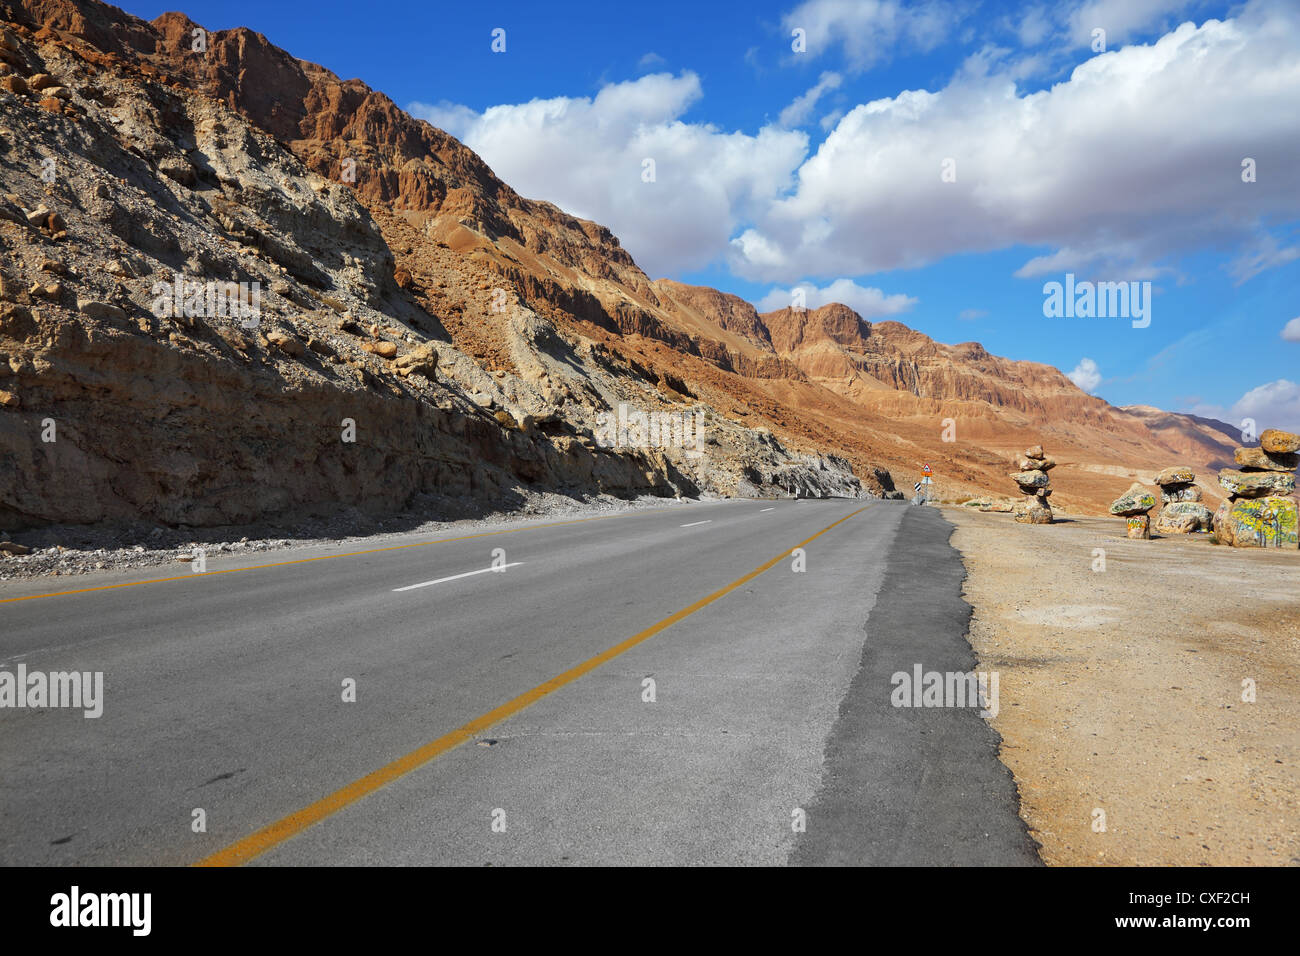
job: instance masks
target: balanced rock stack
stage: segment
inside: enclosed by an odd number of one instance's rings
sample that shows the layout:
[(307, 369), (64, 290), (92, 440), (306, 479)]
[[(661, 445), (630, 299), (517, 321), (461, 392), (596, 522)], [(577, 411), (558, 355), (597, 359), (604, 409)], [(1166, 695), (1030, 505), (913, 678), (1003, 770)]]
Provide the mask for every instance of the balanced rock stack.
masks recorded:
[(1150, 512), (1156, 505), (1155, 496), (1139, 483), (1134, 483), (1125, 493), (1113, 503), (1110, 509), (1112, 514), (1125, 517), (1127, 521), (1127, 537), (1135, 539), (1150, 539)]
[(1016, 462), (1020, 471), (1011, 474), (1024, 498), (1014, 508), (1014, 520), (1021, 523), (1048, 524), (1054, 521), (1049, 499), (1052, 493), (1047, 472), (1057, 464), (1054, 460), (1046, 456), (1041, 445), (1034, 445)]
[(1163, 506), (1156, 523), (1156, 531), (1163, 534), (1181, 534), (1211, 530), (1213, 514), (1201, 501), (1202, 497), (1200, 488), (1195, 483), (1195, 473), (1186, 467), (1169, 467), (1156, 475), (1155, 482), (1161, 489), (1161, 499)]
[(1240, 470), (1224, 469), (1219, 473), (1219, 482), (1229, 493), (1229, 499), (1222, 504), (1212, 520), (1218, 542), (1236, 547), (1297, 548), (1297, 501), (1291, 496), (1295, 489), (1294, 471), (1300, 463), (1300, 435), (1269, 429), (1261, 433), (1259, 448), (1237, 448), (1233, 455)]

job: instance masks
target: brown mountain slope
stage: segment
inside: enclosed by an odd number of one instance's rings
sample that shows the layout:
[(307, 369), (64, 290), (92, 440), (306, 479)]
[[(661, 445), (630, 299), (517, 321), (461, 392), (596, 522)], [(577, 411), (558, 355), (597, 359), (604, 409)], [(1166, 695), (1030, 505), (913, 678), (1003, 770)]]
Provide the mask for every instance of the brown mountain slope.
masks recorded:
[[(415, 335), (448, 340), (471, 364), (458, 366), (458, 386), (475, 395), (489, 387), (515, 412), (557, 417), (580, 435), (590, 429), (592, 414), (629, 399), (651, 408), (707, 407), (732, 434), (735, 468), (746, 469), (754, 441), (742, 426), (769, 429), (795, 451), (835, 453), (848, 459), (871, 489), (892, 487), (883, 466), (910, 477), (924, 460), (935, 465), (948, 496), (1007, 490), (1008, 459), (1022, 446), (1041, 439), (1061, 461), (1056, 502), (1096, 511), (1126, 485), (1128, 472), (1184, 461), (1203, 468), (1224, 455), (1212, 432), (1177, 415), (1161, 420), (1121, 412), (1079, 391), (1054, 368), (996, 358), (974, 343), (946, 347), (895, 322), (868, 324), (844, 306), (760, 316), (749, 303), (725, 293), (647, 277), (606, 228), (565, 214), (549, 203), (525, 199), (497, 178), (479, 157), (449, 135), (407, 115), (381, 93), (294, 57), (247, 28), (205, 34), (205, 52), (191, 49), (196, 24), (174, 12), (149, 24), (91, 0), (4, 0), (0, 10), (38, 49), (61, 48), (93, 71), (126, 79), (149, 92), (165, 143), (135, 143), (134, 148), (180, 202), (197, 204), (222, 239), (254, 237), (295, 280), (313, 280), (317, 296), (328, 292), (399, 321)], [(213, 196), (206, 154), (187, 132), (198, 96), (238, 114), (289, 151), (322, 196), (343, 185), (364, 211), (365, 256), (312, 244), (311, 216), (294, 218), (296, 254), (274, 253), (284, 222), (248, 216), (248, 193), (229, 175)], [(772, 482), (786, 466), (783, 450), (750, 476)], [(941, 441), (943, 419), (957, 421), (957, 442)], [(94, 121), (99, 112), (74, 92), (73, 105)], [(676, 459), (701, 488), (718, 484)], [(253, 207), (266, 212), (265, 195)]]
[[(1055, 499), (1069, 508), (1100, 512), (1135, 476), (1148, 478), (1166, 462), (1183, 462), (1199, 468), (1203, 480), (1232, 461), (1232, 449), (1239, 439), (1229, 425), (1148, 408), (1117, 408), (1080, 390), (1055, 367), (993, 356), (975, 342), (946, 346), (895, 321), (868, 323), (844, 305), (833, 304), (812, 310), (785, 309), (760, 315), (748, 302), (710, 289), (660, 279), (654, 284), (662, 296), (690, 314), (693, 325), (741, 336), (754, 362), (780, 358), (795, 366), (808, 382), (845, 400), (837, 403), (818, 391), (792, 386), (766, 388), (804, 418), (833, 419), (842, 449), (853, 461), (855, 448), (898, 475), (900, 487), (928, 461), (940, 476), (942, 494), (953, 497), (981, 492), (1009, 493), (1005, 473), (1010, 459), (1030, 443), (1044, 442), (1062, 464), (1054, 475)], [(943, 442), (944, 419), (953, 419), (956, 441)], [(1205, 484), (1212, 497), (1217, 486)]]

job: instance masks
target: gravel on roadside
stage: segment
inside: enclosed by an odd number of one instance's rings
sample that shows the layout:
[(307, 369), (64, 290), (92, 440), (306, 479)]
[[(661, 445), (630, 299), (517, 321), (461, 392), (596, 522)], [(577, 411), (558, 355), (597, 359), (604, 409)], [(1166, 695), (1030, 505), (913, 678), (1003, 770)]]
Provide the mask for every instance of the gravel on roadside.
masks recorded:
[(1127, 539), (1122, 519), (1080, 517), (1050, 525), (1020, 525), (1006, 515), (948, 506), (942, 512), (957, 526), (952, 539), (968, 570), (963, 592), (974, 610), (969, 637), (983, 669), (1000, 672), (1001, 707), (991, 723), (1003, 738), (1000, 757), (1014, 774), (1021, 795), (1021, 812), (1049, 865), (1300, 865), (1300, 608), (1296, 602), (1300, 552), (1235, 549), (1212, 544), (1208, 535), (1173, 535), (1148, 541)]

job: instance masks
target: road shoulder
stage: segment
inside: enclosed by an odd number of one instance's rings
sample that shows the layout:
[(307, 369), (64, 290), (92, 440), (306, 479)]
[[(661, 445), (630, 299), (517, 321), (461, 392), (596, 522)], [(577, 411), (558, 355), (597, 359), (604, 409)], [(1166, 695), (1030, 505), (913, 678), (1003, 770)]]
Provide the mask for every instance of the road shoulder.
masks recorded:
[(976, 669), (975, 656), (966, 638), (971, 607), (960, 596), (965, 571), (959, 555), (949, 544), (952, 527), (935, 508), (909, 508), (893, 541), (883, 585), (866, 624), (866, 639), (860, 663), (826, 746), (822, 784), (808, 811), (807, 831), (798, 839), (790, 862), (797, 865), (1033, 865), (1039, 860), (1018, 812), (1018, 800), (1012, 776), (997, 758), (999, 737), (973, 707), (894, 706), (897, 673), (913, 675), (918, 664), (925, 671), (964, 673)]

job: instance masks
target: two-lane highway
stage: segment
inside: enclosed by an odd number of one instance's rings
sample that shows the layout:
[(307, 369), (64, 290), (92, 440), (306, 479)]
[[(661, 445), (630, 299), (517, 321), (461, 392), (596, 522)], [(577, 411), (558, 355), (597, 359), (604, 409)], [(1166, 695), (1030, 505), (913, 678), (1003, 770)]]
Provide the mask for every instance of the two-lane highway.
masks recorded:
[[(72, 709), (0, 709), (0, 863), (186, 863), (355, 864), (769, 863), (834, 861), (809, 840), (833, 825), (856, 862), (943, 862), (943, 841), (914, 859), (894, 842), (883, 859), (870, 860), (872, 824), (834, 789), (843, 762), (855, 772), (851, 741), (889, 728), (847, 724), (853, 694), (888, 700), (889, 683), (863, 677), (873, 644), (870, 620), (901, 534), (946, 550), (947, 528), (937, 514), (891, 502), (828, 500), (677, 505), (586, 520), (518, 523), (498, 531), (433, 539), (407, 537), (391, 547), (209, 560), (206, 574), (131, 573), (0, 586), (0, 670), (104, 672), (103, 716), (93, 720)], [(925, 761), (972, 760), (993, 781), (976, 806), (998, 822), (988, 849), (995, 862), (1027, 862), (1012, 790), (1001, 788), (985, 725), (972, 711), (932, 715), (947, 729)], [(965, 621), (955, 619), (915, 647), (904, 644), (870, 669), (910, 667), (929, 640), (961, 657)], [(911, 768), (880, 784), (904, 806), (917, 805), (918, 779)], [(889, 729), (898, 745), (910, 731)]]

